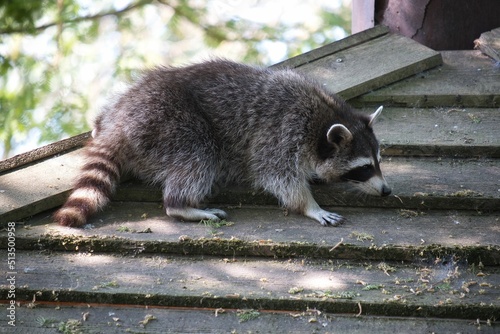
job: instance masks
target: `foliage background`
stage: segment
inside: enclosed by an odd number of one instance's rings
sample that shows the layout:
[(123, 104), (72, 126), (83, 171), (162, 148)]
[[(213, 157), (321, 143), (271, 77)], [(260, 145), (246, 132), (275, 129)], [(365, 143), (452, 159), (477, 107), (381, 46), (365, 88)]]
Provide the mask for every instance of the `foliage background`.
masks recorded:
[(142, 69), (160, 64), (179, 65), (219, 56), (248, 63), (268, 65), (345, 37), (350, 31), (350, 0), (228, 0), (39, 0), (0, 0), (0, 159), (29, 150), (35, 147), (89, 130), (96, 112), (115, 93), (123, 88)]

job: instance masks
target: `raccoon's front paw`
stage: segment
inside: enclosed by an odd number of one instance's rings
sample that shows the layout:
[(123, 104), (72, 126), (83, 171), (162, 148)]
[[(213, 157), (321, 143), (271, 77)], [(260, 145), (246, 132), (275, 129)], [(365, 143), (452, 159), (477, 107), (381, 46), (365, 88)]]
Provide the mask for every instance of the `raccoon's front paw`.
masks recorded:
[(327, 211), (322, 209), (319, 209), (314, 212), (310, 212), (306, 215), (318, 221), (321, 225), (326, 226), (338, 226), (344, 223), (346, 219), (342, 216), (332, 212)]
[(321, 225), (326, 226), (330, 225), (333, 226), (338, 226), (344, 223), (346, 219), (342, 216), (332, 212), (330, 212), (323, 210), (322, 215), (321, 213), (320, 219), (318, 219)]

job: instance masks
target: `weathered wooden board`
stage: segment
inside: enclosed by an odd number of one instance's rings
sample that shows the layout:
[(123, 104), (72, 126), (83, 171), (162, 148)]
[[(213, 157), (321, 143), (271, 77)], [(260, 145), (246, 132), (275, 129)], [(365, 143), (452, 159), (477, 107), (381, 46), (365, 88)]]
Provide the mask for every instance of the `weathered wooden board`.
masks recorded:
[(340, 40), (288, 59), (276, 64), (272, 65), (271, 68), (296, 68), (315, 61), (324, 57), (330, 56), (336, 53), (350, 48), (380, 37), (389, 34), (389, 29), (385, 26), (379, 25), (373, 28), (365, 30), (359, 33), (354, 34)]
[(35, 214), (56, 206), (62, 204), (68, 192), (71, 190), (73, 181), (83, 163), (83, 157), (81, 149), (31, 165), (0, 176), (0, 224), (3, 224), (10, 220), (15, 220)]
[(400, 82), (396, 83), (361, 96), (351, 101), (355, 106), (378, 105), (385, 105), (415, 107), (452, 106), (457, 107), (489, 107), (498, 108), (500, 104), (500, 71), (497, 64), (479, 51), (442, 51), (443, 66), (413, 76)]
[(55, 142), (22, 154), (4, 160), (0, 160), (0, 172), (11, 170), (28, 164), (34, 162), (40, 161), (44, 159), (55, 155), (62, 154), (69, 150), (73, 150), (82, 147), (90, 137), (90, 131), (82, 134)]
[(474, 41), (475, 45), (475, 48), (481, 50), (485, 54), (492, 58), (497, 62), (500, 62), (500, 28), (497, 28), (485, 33), (481, 34), (480, 38)]
[[(483, 213), (471, 211), (448, 210), (442, 211), (325, 207), (344, 216), (349, 220), (343, 226), (335, 228), (323, 227), (313, 220), (291, 213), (287, 215), (277, 207), (229, 207), (225, 205), (216, 206), (227, 211), (234, 225), (217, 228), (198, 223), (183, 223), (166, 216), (160, 205), (156, 203), (114, 203), (91, 219), (86, 229), (77, 229), (58, 226), (51, 221), (49, 213), (41, 214), (22, 224), (17, 224), (16, 235), (17, 249), (42, 250), (59, 250), (95, 252), (142, 253), (159, 253), (287, 257), (299, 256), (364, 260), (364, 259), (412, 261), (437, 255), (450, 256), (471, 263), (481, 261), (486, 265), (500, 265), (500, 213)], [(7, 238), (0, 238), (0, 247), (7, 247)]]
[(340, 51), (299, 67), (296, 70), (314, 78), (327, 89), (341, 96), (346, 99), (350, 99), (375, 89), (408, 77), (441, 64), (442, 60), (439, 53), (419, 44), (412, 40), (395, 34), (388, 34), (369, 41)]
[[(254, 319), (243, 322), (239, 316), (243, 310), (227, 309), (177, 308), (109, 306), (87, 305), (73, 306), (63, 303), (53, 303), (49, 304), (39, 303), (36, 308), (17, 308), (18, 321), (15, 330), (20, 333), (24, 331), (38, 334), (59, 333), (58, 328), (72, 328), (83, 333), (183, 333), (187, 334), (198, 333), (286, 333), (351, 333), (355, 330), (356, 334), (389, 333), (412, 333), (417, 334), (440, 333), (459, 333), (480, 330), (484, 334), (495, 333), (500, 325), (496, 323), (490, 325), (486, 324), (486, 319), (480, 319), (480, 323), (469, 320), (462, 320), (427, 318), (401, 318), (329, 314), (316, 310), (306, 310), (299, 312), (278, 312), (259, 310), (259, 315)], [(8, 327), (7, 318), (0, 319), (0, 333), (12, 333), (13, 329)], [(150, 316), (155, 318), (144, 325), (144, 320)]]
[[(479, 157), (483, 156), (500, 158), (500, 113), (494, 108), (405, 108), (389, 108), (384, 109), (375, 126), (375, 131), (379, 140), (384, 148), (384, 155), (427, 156), (450, 156)], [(367, 112), (373, 112), (374, 108), (363, 108)]]
[[(330, 313), (341, 313), (371, 315), (456, 318), (467, 319), (494, 319), (500, 312), (500, 273), (485, 267), (481, 269), (449, 259), (435, 258), (426, 263), (404, 264), (379, 261), (359, 263), (340, 261), (301, 259), (273, 259), (229, 257), (167, 256), (162, 255), (126, 257), (106, 254), (51, 253), (47, 254), (19, 251), (16, 255), (16, 262), (23, 268), (16, 274), (16, 300), (32, 302), (34, 294), (36, 300), (43, 301), (195, 307), (279, 310), (299, 312), (314, 308)], [(0, 288), (0, 299), (6, 299), (8, 288), (3, 282)]]

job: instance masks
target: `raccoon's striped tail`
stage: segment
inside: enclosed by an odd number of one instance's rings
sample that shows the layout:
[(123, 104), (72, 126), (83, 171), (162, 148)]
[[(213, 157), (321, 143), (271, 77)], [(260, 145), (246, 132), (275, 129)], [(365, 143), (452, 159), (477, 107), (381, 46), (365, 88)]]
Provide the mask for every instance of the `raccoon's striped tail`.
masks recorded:
[(119, 154), (113, 154), (107, 147), (101, 147), (93, 139), (86, 148), (87, 161), (83, 166), (74, 186), (73, 190), (66, 202), (53, 216), (54, 220), (62, 226), (79, 227), (85, 224), (90, 216), (106, 205), (109, 201), (112, 194), (113, 194), (120, 177), (121, 163), (120, 164)]

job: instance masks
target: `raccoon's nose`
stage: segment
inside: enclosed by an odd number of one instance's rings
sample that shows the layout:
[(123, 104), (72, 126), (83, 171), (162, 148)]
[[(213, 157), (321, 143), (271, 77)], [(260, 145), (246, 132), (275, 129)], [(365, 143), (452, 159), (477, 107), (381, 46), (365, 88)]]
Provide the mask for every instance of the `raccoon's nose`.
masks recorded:
[(391, 188), (386, 185), (383, 185), (382, 190), (381, 196), (385, 197), (386, 196), (390, 195), (392, 191)]

